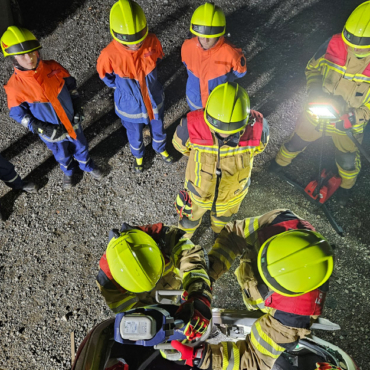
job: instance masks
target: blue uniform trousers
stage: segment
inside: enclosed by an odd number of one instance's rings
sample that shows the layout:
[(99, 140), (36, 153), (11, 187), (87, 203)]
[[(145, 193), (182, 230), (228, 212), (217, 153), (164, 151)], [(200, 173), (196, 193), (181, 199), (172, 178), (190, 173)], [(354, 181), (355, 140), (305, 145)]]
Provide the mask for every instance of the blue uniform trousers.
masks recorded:
[(83, 132), (83, 131), (80, 125), (78, 129), (74, 129), (77, 135), (76, 141), (68, 136), (64, 140), (53, 142), (48, 141), (40, 135), (40, 137), (45, 143), (47, 147), (51, 150), (56, 160), (60, 165), (61, 170), (68, 176), (72, 176), (73, 173), (77, 165), (74, 159), (77, 161), (79, 166), (82, 171), (91, 172), (94, 168), (94, 164), (92, 160), (89, 155), (88, 148), (88, 144)]
[[(143, 130), (146, 124), (142, 123), (133, 123), (125, 121), (121, 119), (123, 125), (126, 129), (131, 151), (134, 157), (138, 158), (142, 158), (144, 156), (145, 148), (143, 140)], [(166, 133), (165, 133), (162, 120), (150, 120), (149, 126), (152, 138), (152, 146), (155, 151), (159, 153), (165, 151), (166, 143)]]
[(21, 189), (23, 186), (23, 182), (21, 178), (17, 173), (14, 168), (14, 165), (7, 160), (0, 154), (0, 179), (5, 182), (6, 185), (13, 189)]

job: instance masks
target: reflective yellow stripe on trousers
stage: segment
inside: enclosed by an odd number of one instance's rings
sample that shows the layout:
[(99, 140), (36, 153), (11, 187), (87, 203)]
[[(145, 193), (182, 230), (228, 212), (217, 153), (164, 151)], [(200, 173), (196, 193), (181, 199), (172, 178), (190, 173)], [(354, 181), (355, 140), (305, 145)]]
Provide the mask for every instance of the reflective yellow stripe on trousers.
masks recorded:
[(137, 296), (129, 295), (129, 296), (117, 302), (116, 302), (109, 304), (109, 306), (114, 313), (117, 313), (126, 311), (133, 307), (139, 300)]
[(222, 342), (223, 350), (223, 370), (239, 370), (240, 362), (240, 355), (239, 350), (234, 342)]
[(251, 341), (254, 347), (261, 353), (272, 358), (277, 359), (280, 355), (280, 354), (286, 350), (273, 341), (267, 334), (263, 332), (259, 320), (252, 326), (251, 337)]

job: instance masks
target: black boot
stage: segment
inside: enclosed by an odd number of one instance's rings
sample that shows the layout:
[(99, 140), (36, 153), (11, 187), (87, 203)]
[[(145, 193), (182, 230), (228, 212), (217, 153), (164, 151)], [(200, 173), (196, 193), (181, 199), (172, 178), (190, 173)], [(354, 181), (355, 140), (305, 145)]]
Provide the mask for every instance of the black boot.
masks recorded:
[(167, 153), (167, 151), (163, 151), (165, 152), (160, 153), (162, 159), (165, 163), (169, 164), (173, 164), (174, 162), (174, 158)]
[(282, 170), (284, 167), (278, 164), (275, 160), (274, 158), (270, 163), (269, 168), (269, 172), (274, 173), (272, 174), (277, 174), (282, 171)]
[(339, 205), (344, 206), (346, 206), (350, 198), (351, 194), (351, 189), (347, 189), (340, 187), (339, 188), (335, 194), (335, 198)]
[(142, 161), (140, 164), (138, 163), (136, 158), (135, 157), (133, 167), (133, 171), (136, 173), (141, 173), (145, 170), (144, 169)]
[(21, 189), (26, 192), (31, 193), (36, 193), (38, 189), (38, 186), (32, 182), (24, 181), (23, 180), (23, 184)]
[(93, 178), (97, 180), (101, 180), (104, 176), (102, 171), (97, 167), (96, 167), (90, 172), (89, 173)]
[(63, 190), (65, 190), (70, 189), (73, 185), (73, 176), (68, 176), (65, 174), (63, 175), (62, 186)]

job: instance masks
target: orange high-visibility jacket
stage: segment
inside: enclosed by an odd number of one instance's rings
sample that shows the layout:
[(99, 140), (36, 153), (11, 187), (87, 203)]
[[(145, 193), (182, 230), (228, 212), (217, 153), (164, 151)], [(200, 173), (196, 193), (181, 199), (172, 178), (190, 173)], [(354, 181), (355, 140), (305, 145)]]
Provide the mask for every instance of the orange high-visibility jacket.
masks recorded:
[(164, 98), (163, 89), (157, 78), (157, 64), (164, 56), (161, 44), (157, 37), (153, 34), (148, 34), (140, 49), (136, 51), (131, 51), (114, 39), (106, 48), (102, 50), (97, 62), (97, 69), (100, 78), (104, 81), (106, 85), (115, 89), (114, 97), (115, 105), (115, 110), (118, 116), (125, 121), (136, 123), (148, 123), (154, 119), (159, 119), (163, 114), (163, 108)]
[(247, 73), (246, 60), (241, 49), (236, 48), (226, 41), (223, 36), (219, 39), (215, 46), (208, 50), (204, 50), (200, 44), (197, 37), (193, 37), (192, 39), (186, 40), (183, 44), (181, 52), (182, 60), (188, 71), (188, 77), (186, 90), (187, 101), (191, 111), (204, 108), (206, 104), (209, 95), (212, 90), (219, 85), (228, 82), (232, 82), (239, 78), (243, 77)]

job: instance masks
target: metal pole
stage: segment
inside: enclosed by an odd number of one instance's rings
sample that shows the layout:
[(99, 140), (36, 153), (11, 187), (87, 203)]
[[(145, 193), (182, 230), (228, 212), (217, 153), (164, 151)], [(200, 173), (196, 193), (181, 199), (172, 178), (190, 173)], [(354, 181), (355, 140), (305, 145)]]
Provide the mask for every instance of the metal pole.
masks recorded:
[(365, 157), (368, 162), (370, 162), (370, 156), (359, 142), (354, 136), (351, 130), (347, 130), (345, 131), (347, 135), (351, 140), (357, 147), (362, 155)]

